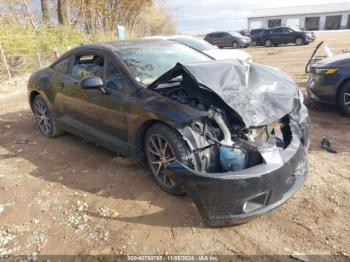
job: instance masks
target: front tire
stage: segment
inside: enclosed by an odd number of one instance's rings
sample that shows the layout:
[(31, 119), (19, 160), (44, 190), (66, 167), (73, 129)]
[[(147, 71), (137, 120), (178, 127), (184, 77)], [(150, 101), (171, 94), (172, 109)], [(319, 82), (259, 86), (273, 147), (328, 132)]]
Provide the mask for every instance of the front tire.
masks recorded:
[(338, 99), (338, 103), (343, 111), (346, 115), (350, 116), (350, 81), (347, 81), (347, 82), (343, 84), (339, 91)]
[(241, 48), (240, 47), (239, 42), (238, 44), (235, 40), (232, 44), (232, 48), (235, 49)]
[(176, 160), (190, 167), (192, 166), (190, 157), (189, 156), (189, 149), (182, 137), (176, 130), (163, 124), (159, 123), (154, 125), (147, 131), (145, 139), (145, 144), (144, 146), (147, 163), (153, 177), (159, 186), (168, 193), (174, 195), (183, 195), (185, 192), (183, 187), (171, 179), (169, 175), (170, 171), (166, 169), (166, 165)]
[(271, 47), (272, 45), (272, 41), (268, 39), (268, 40), (265, 41), (265, 47)]
[(59, 129), (57, 127), (56, 122), (51, 111), (46, 102), (40, 95), (37, 95), (34, 99), (32, 106), (33, 112), (37, 122), (39, 129), (44, 136), (52, 138), (62, 134), (63, 132)]
[(301, 45), (304, 45), (304, 39), (300, 37), (298, 37), (297, 39), (296, 37), (295, 44), (299, 46)]

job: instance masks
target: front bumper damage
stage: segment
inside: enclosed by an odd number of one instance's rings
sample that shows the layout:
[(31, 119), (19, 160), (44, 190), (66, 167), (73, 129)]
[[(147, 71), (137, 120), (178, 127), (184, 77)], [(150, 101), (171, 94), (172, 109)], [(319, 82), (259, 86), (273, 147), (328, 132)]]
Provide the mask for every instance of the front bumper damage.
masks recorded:
[(170, 164), (168, 168), (173, 171), (172, 177), (178, 184), (182, 184), (198, 209), (205, 223), (210, 226), (224, 226), (238, 224), (246, 222), (256, 217), (271, 211), (286, 202), (302, 185), (307, 175), (308, 166), (307, 155), (307, 151), (309, 146), (308, 131), (309, 118), (305, 106), (301, 104), (301, 108), (298, 111), (290, 114), (291, 123), (292, 139), (288, 147), (284, 149), (271, 146), (267, 146), (259, 150), (264, 160), (264, 163), (244, 170), (232, 172), (220, 173), (213, 173), (197, 172), (176, 161)]

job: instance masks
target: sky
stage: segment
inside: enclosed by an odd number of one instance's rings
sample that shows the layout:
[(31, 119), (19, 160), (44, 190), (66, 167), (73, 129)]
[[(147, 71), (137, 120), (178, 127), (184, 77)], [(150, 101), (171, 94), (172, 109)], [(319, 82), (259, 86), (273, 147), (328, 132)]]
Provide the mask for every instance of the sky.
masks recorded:
[[(177, 33), (182, 34), (204, 34), (211, 31), (222, 30), (226, 30), (230, 31), (243, 29), (247, 28), (247, 17), (257, 9), (280, 7), (297, 6), (343, 2), (346, 0), (155, 0), (158, 2), (166, 2), (172, 10), (175, 16), (177, 25)], [(40, 10), (40, 0), (31, 0), (34, 9)]]
[(176, 19), (178, 33), (187, 34), (203, 34), (211, 31), (222, 30), (238, 30), (247, 28), (247, 17), (256, 9), (280, 7), (297, 6), (319, 4), (326, 4), (340, 2), (345, 2), (341, 0), (166, 0), (171, 7)]

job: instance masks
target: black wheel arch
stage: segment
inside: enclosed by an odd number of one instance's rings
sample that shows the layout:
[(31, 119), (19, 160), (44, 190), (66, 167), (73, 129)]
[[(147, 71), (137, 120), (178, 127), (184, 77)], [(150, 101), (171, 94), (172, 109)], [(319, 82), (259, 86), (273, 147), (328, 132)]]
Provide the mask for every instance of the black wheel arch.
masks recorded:
[(341, 89), (344, 85), (349, 84), (350, 86), (350, 76), (346, 77), (348, 78), (345, 78), (338, 84), (336, 92), (335, 100), (335, 104), (339, 106), (339, 97)]
[(158, 119), (149, 119), (140, 125), (137, 129), (133, 139), (134, 149), (135, 147), (134, 154), (138, 159), (145, 159), (144, 149), (144, 144), (146, 136), (147, 131), (153, 126), (157, 124), (162, 124), (174, 129), (177, 131), (173, 126), (166, 122)]
[(31, 108), (31, 110), (34, 102), (35, 97), (41, 94), (37, 91), (36, 90), (32, 90), (29, 95), (29, 103)]
[[(36, 98), (39, 94), (46, 102), (49, 101), (48, 98), (45, 93), (35, 89), (36, 90), (31, 90), (29, 94), (29, 102), (31, 109), (32, 111), (33, 109), (32, 107), (34, 102), (35, 96)], [(47, 103), (48, 106), (51, 110), (51, 106), (50, 103)]]
[(294, 40), (295, 43), (297, 39), (300, 38), (302, 39), (305, 44), (306, 40), (306, 36), (304, 35), (297, 35)]

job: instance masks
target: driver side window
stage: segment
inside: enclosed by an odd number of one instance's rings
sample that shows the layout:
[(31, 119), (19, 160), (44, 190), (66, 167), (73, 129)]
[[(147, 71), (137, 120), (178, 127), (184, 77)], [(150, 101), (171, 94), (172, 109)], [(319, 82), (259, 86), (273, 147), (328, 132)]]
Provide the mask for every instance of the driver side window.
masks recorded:
[(126, 78), (116, 65), (110, 60), (112, 59), (107, 59), (106, 64), (106, 68), (104, 81), (105, 85), (106, 88), (119, 91), (125, 93), (130, 93), (129, 83)]
[(103, 78), (104, 57), (102, 56), (97, 55), (93, 54), (83, 54), (85, 55), (80, 55), (76, 56), (74, 63), (71, 70), (71, 76), (75, 79), (80, 81), (81, 80), (87, 77), (92, 76), (98, 76), (102, 78)]

